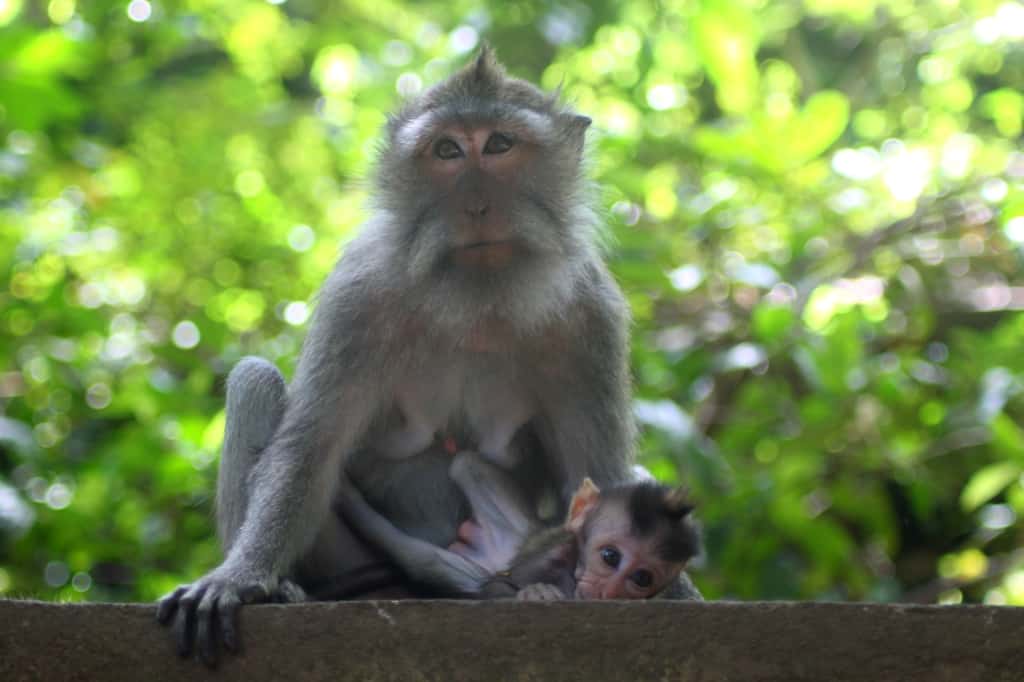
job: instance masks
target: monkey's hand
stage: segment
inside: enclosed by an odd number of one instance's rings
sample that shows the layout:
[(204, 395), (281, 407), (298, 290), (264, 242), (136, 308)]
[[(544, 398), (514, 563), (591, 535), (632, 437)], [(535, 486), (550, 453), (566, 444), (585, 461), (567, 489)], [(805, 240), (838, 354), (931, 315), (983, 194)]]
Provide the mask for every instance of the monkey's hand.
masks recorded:
[(464, 522), (457, 528), (457, 540), (448, 546), (449, 551), (470, 560), (481, 567), (491, 575), (507, 567), (515, 556), (516, 551), (521, 543), (521, 538), (514, 542), (498, 529), (480, 524), (471, 519)]
[(533, 583), (519, 590), (516, 595), (516, 599), (520, 601), (557, 601), (567, 599), (567, 596), (555, 585), (544, 583)]
[(243, 604), (266, 602), (289, 603), (303, 601), (307, 598), (300, 587), (288, 580), (235, 570), (225, 563), (215, 570), (193, 583), (180, 586), (158, 601), (157, 618), (159, 623), (172, 626), (180, 657), (188, 657), (195, 649), (201, 661), (212, 668), (218, 663), (220, 646), (235, 654), (241, 649), (238, 634), (238, 609)]

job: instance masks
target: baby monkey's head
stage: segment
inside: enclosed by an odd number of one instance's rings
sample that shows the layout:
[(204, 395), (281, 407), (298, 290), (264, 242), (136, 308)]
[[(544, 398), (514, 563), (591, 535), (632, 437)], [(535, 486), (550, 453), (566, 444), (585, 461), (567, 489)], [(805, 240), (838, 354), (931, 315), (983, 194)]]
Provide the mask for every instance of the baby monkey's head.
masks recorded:
[(565, 527), (576, 536), (579, 549), (579, 559), (575, 574), (577, 584), (575, 597), (581, 599), (642, 599), (652, 597), (667, 587), (700, 549), (700, 533), (690, 514), (694, 507), (686, 501), (684, 492), (652, 481), (626, 485), (601, 491), (587, 478), (572, 499)]

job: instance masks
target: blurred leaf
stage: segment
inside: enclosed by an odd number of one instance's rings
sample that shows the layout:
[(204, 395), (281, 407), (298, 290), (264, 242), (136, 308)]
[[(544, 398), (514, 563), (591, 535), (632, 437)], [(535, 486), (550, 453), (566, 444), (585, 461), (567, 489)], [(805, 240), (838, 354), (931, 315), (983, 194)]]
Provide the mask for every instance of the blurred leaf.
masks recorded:
[(6, 121), (10, 126), (30, 130), (38, 130), (53, 122), (70, 120), (78, 116), (82, 110), (80, 102), (70, 90), (56, 82), (36, 78), (29, 76), (16, 79), (5, 79), (0, 74), (0, 105), (4, 108)]
[(980, 469), (972, 475), (963, 489), (960, 499), (961, 505), (965, 511), (973, 511), (1003, 491), (1007, 486), (1022, 474), (1022, 466), (1017, 462), (1004, 462), (990, 465)]
[(758, 73), (755, 57), (757, 42), (754, 17), (742, 4), (723, 0), (704, 0), (697, 15), (693, 18), (693, 28), (696, 46), (701, 59), (717, 89), (717, 102), (724, 111), (739, 113), (746, 112), (752, 107), (757, 89)]
[(984, 95), (980, 101), (981, 108), (994, 122), (1000, 133), (1007, 138), (1017, 138), (1021, 133), (1024, 117), (1024, 94), (1015, 89), (1005, 88), (1000, 88)]
[(34, 35), (28, 40), (21, 43), (16, 51), (8, 56), (7, 68), (24, 76), (31, 76), (35, 78), (44, 78), (61, 73), (66, 74), (80, 72), (85, 67), (83, 43), (74, 41), (59, 29), (52, 29)]
[(1004, 413), (999, 413), (993, 419), (990, 424), (992, 435), (992, 444), (997, 453), (1007, 458), (1015, 460), (1019, 463), (1024, 463), (1024, 431), (1009, 417)]
[(836, 91), (819, 91), (809, 98), (803, 108), (791, 122), (787, 123), (786, 128), (779, 137), (773, 139), (780, 142), (786, 142), (790, 165), (798, 165), (816, 157), (828, 149), (843, 133), (848, 123), (850, 106), (846, 95)]
[(752, 319), (753, 330), (758, 339), (771, 346), (780, 343), (793, 327), (796, 320), (796, 316), (793, 310), (788, 306), (765, 304), (761, 304), (754, 310)]

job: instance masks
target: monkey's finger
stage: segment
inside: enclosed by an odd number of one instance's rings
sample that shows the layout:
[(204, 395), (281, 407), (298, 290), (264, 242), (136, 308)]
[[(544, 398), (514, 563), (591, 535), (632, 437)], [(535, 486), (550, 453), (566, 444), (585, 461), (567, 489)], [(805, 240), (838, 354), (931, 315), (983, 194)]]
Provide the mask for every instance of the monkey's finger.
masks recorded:
[(531, 584), (519, 590), (516, 594), (516, 600), (521, 601), (534, 601), (539, 598), (537, 592), (538, 586), (535, 584)]
[(270, 596), (267, 589), (261, 585), (250, 585), (242, 588), (238, 591), (238, 595), (242, 604), (249, 604), (267, 601)]
[(195, 634), (195, 611), (196, 601), (201, 599), (206, 590), (205, 587), (192, 587), (179, 601), (179, 605), (174, 624), (175, 637), (179, 656), (183, 658), (188, 657), (192, 653)]
[(479, 544), (482, 534), (482, 529), (480, 525), (470, 519), (460, 524), (457, 530), (457, 538), (469, 545), (474, 545)]
[(535, 595), (535, 599), (539, 601), (550, 601), (554, 598), (551, 590), (550, 586), (541, 584), (537, 587)]
[(564, 595), (559, 588), (553, 585), (545, 585), (544, 593), (542, 599), (549, 601), (555, 601), (563, 599)]
[(226, 649), (232, 653), (238, 653), (240, 649), (237, 624), (238, 618), (238, 612), (242, 602), (234, 592), (229, 591), (220, 598), (217, 608), (218, 614), (218, 623), (220, 628), (222, 640)]
[(297, 584), (291, 580), (283, 579), (280, 583), (278, 590), (281, 597), (282, 603), (299, 603), (307, 600), (307, 596), (304, 590)]
[(218, 661), (217, 622), (217, 593), (213, 590), (209, 590), (203, 597), (196, 611), (197, 615), (196, 640), (199, 659), (210, 668), (216, 667)]
[(164, 625), (168, 624), (178, 608), (181, 596), (188, 590), (189, 586), (185, 585), (177, 587), (174, 591), (160, 599), (158, 603), (156, 618), (159, 623)]
[(454, 553), (464, 556), (468, 556), (473, 553), (471, 548), (465, 542), (458, 540), (448, 545), (448, 550)]

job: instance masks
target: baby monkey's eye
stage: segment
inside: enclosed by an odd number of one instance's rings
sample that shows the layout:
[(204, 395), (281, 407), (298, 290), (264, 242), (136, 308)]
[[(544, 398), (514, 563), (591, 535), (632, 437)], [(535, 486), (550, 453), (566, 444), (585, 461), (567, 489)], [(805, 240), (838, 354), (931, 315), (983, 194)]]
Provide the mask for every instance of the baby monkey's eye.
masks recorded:
[(616, 549), (612, 547), (605, 547), (600, 550), (600, 555), (603, 561), (610, 567), (615, 568), (618, 566), (621, 560), (621, 553)]
[(434, 152), (437, 157), (444, 160), (454, 159), (463, 156), (463, 152), (456, 142), (449, 138), (442, 138), (435, 143)]
[(493, 133), (488, 139), (483, 150), (485, 154), (500, 154), (508, 151), (515, 143), (514, 137), (501, 133)]
[(653, 577), (650, 571), (644, 570), (638, 570), (631, 575), (630, 579), (635, 585), (641, 588), (645, 588), (650, 587), (653, 583)]

